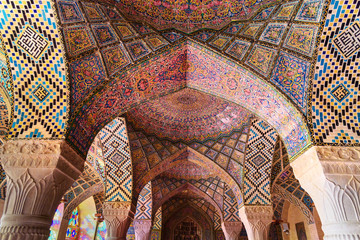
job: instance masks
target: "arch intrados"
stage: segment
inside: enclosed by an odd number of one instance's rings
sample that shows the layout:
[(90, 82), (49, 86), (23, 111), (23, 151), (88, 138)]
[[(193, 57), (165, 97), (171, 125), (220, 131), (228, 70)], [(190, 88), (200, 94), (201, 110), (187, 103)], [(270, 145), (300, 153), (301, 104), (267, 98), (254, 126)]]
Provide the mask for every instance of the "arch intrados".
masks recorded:
[(185, 190), (187, 190), (190, 192), (203, 198), (211, 204), (215, 208), (219, 215), (222, 221), (223, 219), (223, 215), (221, 210), (217, 203), (209, 196), (191, 184), (187, 183), (185, 183), (172, 191), (165, 196), (160, 201), (156, 202), (153, 199), (153, 213), (156, 213), (159, 208), (167, 201), (171, 198), (181, 193)]
[[(170, 156), (158, 164), (153, 168), (148, 171), (145, 176), (142, 177), (135, 185), (135, 193), (134, 195), (136, 200), (141, 190), (148, 182), (153, 180), (162, 173), (172, 168), (181, 163), (189, 161), (198, 165), (219, 176), (221, 176), (221, 180), (222, 180), (231, 188), (235, 195), (237, 199), (239, 207), (241, 206), (243, 197), (240, 187), (229, 173), (223, 169), (213, 161), (207, 157), (200, 153), (194, 150), (189, 147), (187, 147)], [(178, 157), (185, 152), (189, 152), (194, 155), (199, 159), (188, 157), (185, 161), (184, 159), (173, 161)]]
[[(223, 67), (216, 72), (225, 78), (219, 82), (215, 82), (207, 86), (200, 86), (197, 81), (190, 80), (186, 77), (186, 86), (203, 92), (208, 89), (206, 93), (221, 98), (239, 105), (263, 119), (277, 131), (283, 139), (288, 151), (290, 158), (294, 157), (302, 150), (311, 144), (309, 131), (306, 120), (294, 104), (279, 90), (271, 84), (259, 77), (254, 73), (238, 63), (226, 58), (220, 54), (217, 58), (209, 55), (209, 51), (203, 46), (191, 41), (187, 41), (179, 48), (184, 48), (188, 60), (189, 51), (199, 50), (202, 54), (206, 54), (218, 61), (223, 60)], [(99, 132), (101, 128), (111, 121), (96, 123), (97, 119), (89, 115), (96, 109), (101, 109), (100, 102), (104, 102), (108, 98), (115, 97), (107, 95), (120, 83), (116, 82), (112, 82), (107, 85), (109, 88), (103, 87), (99, 93), (88, 98), (84, 105), (80, 107), (73, 119), (78, 119), (85, 118), (95, 122), (93, 129), (89, 129), (74, 121), (72, 124), (74, 128), (81, 127), (85, 135), (83, 141), (86, 142), (86, 149), (82, 149), (81, 152), (86, 152), (94, 138), (93, 132)], [(176, 90), (182, 89), (184, 86), (176, 86), (172, 89), (170, 88), (156, 95), (142, 96), (134, 99), (127, 105), (122, 106), (117, 112), (111, 116), (111, 120), (125, 113), (129, 109), (137, 106), (145, 102), (151, 101), (154, 97), (165, 96), (171, 94)], [(231, 89), (226, 87), (225, 79), (237, 81), (237, 89)], [(87, 115), (79, 116), (79, 114), (85, 105), (87, 109), (94, 108), (87, 111)], [(169, 58), (173, 56), (170, 54), (165, 57)], [(107, 115), (105, 113), (99, 112), (99, 114)], [(93, 99), (98, 96), (98, 100)], [(204, 50), (202, 53), (199, 49)], [(73, 140), (78, 141), (74, 137)], [(142, 68), (139, 72), (144, 70)], [(174, 47), (180, 47), (175, 45)], [(208, 64), (207, 62), (202, 64)]]

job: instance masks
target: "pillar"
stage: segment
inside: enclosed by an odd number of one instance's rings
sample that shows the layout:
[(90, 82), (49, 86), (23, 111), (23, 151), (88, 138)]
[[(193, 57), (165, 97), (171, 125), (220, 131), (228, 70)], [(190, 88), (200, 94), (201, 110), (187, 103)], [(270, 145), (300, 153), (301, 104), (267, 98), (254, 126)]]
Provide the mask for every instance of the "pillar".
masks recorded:
[(272, 206), (256, 206), (248, 205), (240, 208), (239, 211), (239, 215), (245, 227), (247, 234), (249, 240), (265, 240), (268, 238), (268, 234), (273, 215), (273, 211)]
[(360, 147), (345, 147), (323, 146), (314, 146), (308, 150), (291, 163), (295, 176), (299, 181), (301, 185), (309, 194), (313, 200), (320, 217), (325, 240), (337, 240), (360, 239)]
[(57, 207), (63, 195), (80, 174), (83, 169), (84, 161), (79, 155), (62, 140), (12, 140), (5, 143), (0, 150), (0, 157), (2, 164), (7, 176), (7, 196), (5, 200), (4, 211), (0, 227), (0, 239), (23, 240), (30, 240), (34, 239), (38, 240), (47, 239), (49, 235), (51, 223)]
[(134, 220), (135, 238), (137, 240), (150, 240), (152, 227), (152, 221), (148, 219), (144, 220), (146, 219), (140, 220), (141, 219), (138, 219)]
[(64, 218), (61, 220), (60, 227), (58, 233), (58, 235), (57, 240), (64, 240), (66, 238), (66, 234), (68, 227), (69, 222), (70, 220)]
[(103, 214), (104, 220), (106, 224), (107, 230), (107, 235), (106, 240), (126, 240), (127, 231), (130, 225), (131, 221), (131, 211), (130, 213), (131, 202), (105, 202), (103, 206)]
[(225, 237), (226, 240), (237, 240), (239, 237), (240, 233), (242, 229), (242, 222), (236, 221), (232, 222), (228, 221), (224, 221), (221, 225), (222, 229), (224, 233)]

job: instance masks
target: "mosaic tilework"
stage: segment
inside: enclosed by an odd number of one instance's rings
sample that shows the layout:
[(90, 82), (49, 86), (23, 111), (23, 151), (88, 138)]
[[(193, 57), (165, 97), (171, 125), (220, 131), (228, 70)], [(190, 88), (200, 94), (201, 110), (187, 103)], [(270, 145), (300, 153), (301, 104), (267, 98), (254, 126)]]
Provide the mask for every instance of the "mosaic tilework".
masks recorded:
[(142, 35), (146, 35), (147, 34), (152, 33), (155, 31), (153, 30), (149, 27), (145, 25), (138, 23), (133, 23), (134, 28)]
[(106, 76), (105, 69), (99, 56), (96, 52), (93, 54), (88, 56), (74, 61), (70, 63), (69, 67), (70, 75), (72, 80), (71, 99), (74, 106), (82, 99), (87, 95), (100, 84), (105, 80)]
[(182, 37), (183, 39), (183, 35), (179, 33), (175, 32), (167, 32), (162, 34), (165, 38), (171, 42), (174, 42), (181, 39)]
[(215, 231), (220, 230), (221, 230), (221, 219), (218, 213), (216, 211), (214, 214), (214, 221), (213, 219), (214, 225), (214, 229)]
[(106, 192), (105, 201), (130, 201), (132, 196), (132, 166), (131, 161), (129, 141), (128, 139), (125, 121), (123, 118), (117, 118), (103, 128), (99, 134), (103, 148), (103, 154), (106, 166)]
[(269, 18), (271, 14), (274, 10), (276, 6), (272, 6), (272, 7), (267, 8), (259, 12), (253, 19), (253, 21), (260, 21), (265, 20)]
[(220, 36), (216, 36), (212, 41), (211, 40), (209, 44), (221, 50), (223, 50), (227, 44), (228, 44), (231, 39), (231, 37), (224, 35), (218, 35)]
[(321, 17), (323, 5), (324, 0), (305, 0), (302, 4), (295, 18), (295, 20), (301, 21), (312, 22), (319, 22)]
[(165, 39), (158, 35), (151, 35), (147, 37), (146, 36), (146, 41), (153, 51), (155, 51), (167, 45), (168, 45), (168, 43)]
[(279, 45), (287, 25), (286, 23), (269, 23), (266, 27), (259, 39), (259, 40), (267, 42), (274, 44)]
[(152, 230), (151, 233), (150, 240), (161, 240), (161, 231), (159, 230)]
[(283, 171), (289, 164), (289, 158), (285, 147), (283, 142), (282, 142), (280, 137), (279, 136), (276, 142), (275, 148), (273, 156), (272, 166), (271, 173), (271, 186), (275, 183), (275, 179), (279, 176), (279, 174), (283, 172)]
[(16, 42), (18, 46), (32, 57), (36, 59), (39, 59), (40, 57), (46, 50), (50, 43), (35, 30), (31, 27), (30, 26), (26, 26), (26, 27), (22, 32)]
[(162, 207), (160, 206), (156, 212), (155, 215), (153, 222), (153, 229), (157, 230), (161, 230), (162, 228)]
[(100, 46), (104, 46), (109, 44), (117, 42), (117, 40), (118, 40), (114, 31), (110, 25), (106, 24), (95, 24), (91, 25), (95, 37)]
[[(60, 41), (60, 35), (56, 23), (55, 14), (50, 2), (46, 3), (37, 0), (33, 1), (21, 1), (13, 2), (9, 0), (3, 0), (1, 6), (3, 7), (0, 13), (0, 29), (9, 60), (14, 84), (14, 119), (8, 135), (9, 138), (59, 138), (63, 137), (66, 125), (67, 113), (67, 101), (68, 95), (65, 65), (63, 54), (62, 44)], [(25, 37), (32, 41), (26, 42), (21, 39)], [(25, 33), (31, 28), (32, 34)], [(34, 43), (33, 49), (28, 47)], [(27, 17), (31, 14), (31, 18)], [(46, 40), (47, 44), (43, 44)]]
[(294, 2), (291, 2), (283, 4), (282, 4), (278, 10), (274, 15), (273, 19), (276, 20), (290, 20), (291, 17), (294, 11), (295, 10), (298, 3), (298, 1)]
[(247, 64), (255, 69), (260, 73), (265, 76), (267, 76), (268, 75), (274, 60), (276, 52), (276, 50), (264, 46), (258, 45), (256, 44), (253, 48), (251, 53), (247, 59), (246, 62)]
[(105, 65), (109, 72), (109, 75), (112, 76), (123, 68), (129, 65), (131, 62), (130, 58), (127, 53), (123, 45), (121, 43), (120, 45), (108, 48), (101, 50), (105, 64)]
[(360, 24), (359, 22), (355, 22), (354, 24), (349, 27), (343, 32), (334, 39), (333, 42), (339, 51), (344, 57), (345, 58), (347, 58), (354, 54), (354, 53), (360, 49)]
[(83, 8), (87, 17), (90, 22), (98, 21), (102, 21), (106, 20), (105, 17), (105, 16), (102, 12), (99, 6), (94, 4), (83, 2), (82, 1)]
[(240, 40), (235, 40), (229, 47), (226, 51), (226, 53), (238, 59), (238, 60), (242, 60), (242, 59), (245, 55), (245, 54), (249, 48), (251, 44), (252, 43)]
[(128, 42), (125, 44), (129, 52), (129, 53), (133, 59), (135, 61), (151, 53), (151, 51), (144, 41), (142, 40), (136, 40), (132, 42)]
[(63, 32), (65, 40), (65, 44), (67, 49), (67, 54), (71, 57), (75, 56), (79, 54), (95, 48), (96, 44), (94, 39), (90, 30), (87, 26), (83, 25), (78, 25), (76, 26), (72, 26), (64, 28)]
[(318, 30), (318, 26), (308, 25), (303, 25), (293, 24), (291, 27), (287, 36), (284, 43), (284, 47), (288, 48), (289, 49), (311, 57), (313, 53), (317, 34)]
[(259, 31), (263, 25), (264, 24), (249, 24), (241, 33), (241, 35), (252, 38), (255, 38), (259, 32)]
[(270, 80), (280, 88), (284, 92), (299, 106), (302, 111), (306, 114), (307, 110), (308, 88), (309, 77), (310, 67), (310, 63), (304, 60), (298, 58), (294, 56), (281, 51), (278, 58), (276, 63)]
[(71, 23), (84, 22), (84, 18), (80, 10), (79, 5), (76, 1), (61, 0), (57, 0), (58, 10), (61, 22), (64, 24)]
[[(316, 64), (312, 95), (312, 113), (311, 121), (313, 128), (313, 132), (316, 143), (320, 144), (324, 143), (339, 144), (360, 144), (360, 131), (358, 110), (360, 107), (360, 103), (358, 78), (360, 77), (359, 66), (359, 61), (360, 55), (358, 51), (346, 60), (342, 56), (333, 42), (336, 37), (347, 29), (355, 22), (360, 21), (359, 11), (360, 3), (347, 1), (338, 0), (332, 2), (329, 7), (330, 14), (327, 15), (325, 24), (319, 46), (319, 53)], [(358, 9), (353, 11), (351, 9)]]
[(282, 220), (282, 216), (283, 208), (285, 200), (283, 199), (278, 195), (272, 195), (272, 201), (274, 216), (272, 217), (276, 220)]
[(115, 28), (118, 32), (121, 39), (124, 40), (130, 39), (137, 36), (137, 35), (136, 31), (132, 28), (130, 24), (126, 23), (115, 23), (114, 26)]
[(6, 194), (6, 175), (5, 171), (0, 163), (0, 198), (1, 200), (5, 200)]
[(230, 188), (225, 183), (224, 196), (224, 210), (223, 208), (224, 221), (240, 221), (240, 219), (238, 215), (239, 210), (237, 202), (234, 194)]
[(194, 35), (195, 38), (203, 42), (205, 42), (211, 38), (213, 35), (214, 37), (215, 32), (207, 30), (203, 30)]
[(135, 215), (135, 219), (151, 219), (152, 217), (152, 199), (151, 182), (149, 182), (142, 190), (137, 201), (136, 211)]
[(205, 28), (221, 29), (232, 21), (249, 19), (261, 6), (266, 6), (274, 0), (267, 1), (261, 0), (255, 1), (247, 0), (240, 2), (238, 0), (222, 1), (215, 2), (211, 1), (180, 1), (174, 0), (166, 1), (162, 0), (160, 1), (150, 0), (145, 5), (143, 1), (137, 0), (132, 1), (126, 0), (120, 0), (118, 5), (122, 12), (130, 18), (140, 22), (146, 22), (151, 24), (159, 30), (174, 28), (183, 32), (190, 33)]
[(270, 174), (273, 154), (277, 137), (276, 131), (270, 126), (262, 120), (254, 119), (250, 130), (250, 134), (247, 146), (246, 156), (244, 164), (244, 198), (245, 204), (270, 204)]
[(102, 214), (102, 209), (103, 203), (105, 199), (105, 195), (104, 192), (99, 192), (101, 193), (98, 193), (94, 195), (93, 196), (94, 201), (95, 203), (96, 209), (96, 213), (98, 214)]
[(224, 32), (228, 34), (237, 34), (243, 26), (243, 24), (235, 24), (233, 25), (228, 27)]

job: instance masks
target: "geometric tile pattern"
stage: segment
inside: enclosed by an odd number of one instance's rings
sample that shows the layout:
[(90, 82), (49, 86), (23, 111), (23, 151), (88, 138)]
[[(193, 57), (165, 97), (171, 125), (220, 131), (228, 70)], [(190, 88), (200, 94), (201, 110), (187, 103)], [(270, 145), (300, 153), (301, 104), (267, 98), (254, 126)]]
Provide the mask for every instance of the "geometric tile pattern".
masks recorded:
[(249, 24), (241, 33), (241, 35), (252, 38), (255, 38), (257, 35), (260, 29), (262, 28), (263, 24)]
[(162, 226), (162, 207), (160, 206), (156, 212), (155, 215), (153, 223), (153, 229), (157, 230), (161, 230)]
[(329, 9), (330, 13), (326, 16), (326, 21), (320, 41), (314, 79), (313, 81), (311, 121), (313, 128), (313, 134), (316, 144), (330, 143), (331, 144), (360, 144), (360, 138), (359, 110), (360, 106), (360, 85), (357, 83), (360, 76), (360, 70), (359, 66), (360, 60), (360, 52), (355, 53), (346, 59), (341, 55), (338, 48), (334, 42), (337, 37), (351, 27), (356, 22), (360, 21), (360, 17), (358, 12), (351, 9), (359, 9), (360, 6), (358, 2), (340, 0), (330, 4)]
[(270, 194), (270, 179), (272, 159), (277, 138), (277, 133), (272, 127), (262, 120), (254, 119), (251, 126), (249, 139), (247, 145), (246, 157), (244, 164), (244, 196), (245, 204), (254, 205), (258, 204), (267, 205), (271, 203)]
[(299, 106), (302, 111), (306, 114), (307, 107), (308, 93), (308, 85), (309, 79), (310, 63), (294, 56), (281, 51), (278, 58), (272, 73), (271, 81), (275, 84), (284, 92)]
[(137, 203), (135, 217), (135, 219), (147, 219), (151, 220), (152, 216), (152, 199), (151, 186), (151, 182), (147, 183), (140, 193)]
[(96, 39), (100, 46), (103, 46), (117, 42), (118, 40), (114, 31), (111, 26), (110, 26), (107, 24), (95, 24), (91, 25), (93, 31)]
[(224, 194), (224, 210), (223, 208), (224, 221), (240, 221), (240, 219), (238, 215), (239, 210), (237, 201), (235, 196), (233, 192), (226, 183), (225, 185)]
[(146, 41), (150, 47), (151, 47), (153, 51), (155, 51), (169, 44), (168, 43), (164, 38), (163, 38), (159, 35), (151, 35), (146, 37)]
[(345, 58), (347, 58), (354, 54), (354, 53), (360, 49), (360, 24), (359, 22), (355, 22), (354, 24), (349, 27), (343, 32), (336, 37), (333, 42), (339, 51), (344, 57)]
[(269, 23), (266, 27), (259, 39), (259, 40), (267, 42), (274, 44), (279, 45), (285, 30), (287, 26), (287, 23)]
[(104, 193), (105, 192), (101, 192), (99, 193), (98, 193), (94, 195), (93, 196), (96, 208), (96, 213), (101, 214), (102, 214), (102, 209), (104, 201), (105, 196)]
[(247, 57), (246, 63), (255, 69), (261, 74), (265, 76), (269, 74), (274, 58), (275, 58), (276, 50), (260, 45), (256, 44), (253, 48), (251, 53), (248, 58)]
[(106, 20), (105, 17), (105, 16), (100, 9), (100, 7), (94, 4), (82, 2), (83, 8), (85, 11), (85, 13), (90, 22), (98, 21), (102, 21)]
[(125, 119), (121, 118), (116, 118), (102, 129), (99, 134), (102, 146), (103, 146), (103, 154), (105, 162), (106, 178), (106, 190), (105, 201), (131, 201), (132, 193), (132, 166), (130, 152), (129, 142), (126, 127)]
[(224, 35), (220, 35), (216, 37), (209, 43), (209, 44), (221, 50), (223, 50), (227, 44), (228, 44), (232, 37), (231, 37)]
[[(42, 1), (37, 0), (29, 1), (31, 0), (17, 1), (4, 0), (1, 2), (0, 23), (0, 29), (11, 69), (11, 74), (13, 78), (14, 94), (14, 119), (12, 125), (9, 130), (8, 138), (64, 138), (67, 120), (68, 104), (68, 96), (66, 69), (66, 65), (60, 37), (60, 33), (54, 11), (50, 3), (46, 4)], [(73, 4), (72, 2), (63, 1), (62, 2)], [(71, 21), (71, 17), (66, 20)]]
[(224, 32), (225, 33), (229, 34), (233, 34), (233, 35), (238, 33), (243, 26), (243, 24), (235, 24), (233, 25), (228, 27)]
[(303, 25), (293, 24), (285, 40), (284, 47), (285, 47), (291, 50), (298, 52), (307, 56), (311, 57), (313, 53), (318, 30), (318, 26), (307, 25)]
[(215, 33), (215, 32), (207, 30), (203, 30), (194, 35), (195, 38), (203, 42), (205, 42), (212, 37)]
[(137, 31), (142, 35), (146, 35), (147, 34), (152, 33), (155, 31), (153, 30), (149, 27), (145, 25), (138, 23), (134, 23), (132, 24)]
[(163, 35), (164, 37), (171, 42), (174, 42), (181, 39), (182, 37), (183, 39), (183, 35), (174, 31), (170, 32), (163, 33)]
[(305, 0), (302, 4), (295, 18), (295, 20), (309, 22), (319, 22), (323, 11), (322, 12), (324, 0)]
[(0, 163), (0, 198), (1, 200), (5, 200), (6, 194), (6, 175), (5, 171)]
[(98, 135), (97, 135), (94, 140), (92, 144), (89, 149), (86, 159), (86, 162), (96, 170), (101, 177), (104, 183), (105, 183), (105, 164), (103, 156), (101, 142)]
[(296, 6), (298, 3), (298, 1), (294, 2), (292, 2), (286, 3), (281, 5), (279, 9), (276, 13), (273, 18), (275, 20), (290, 20), (291, 17), (293, 13), (296, 8)]
[(118, 32), (121, 39), (123, 40), (127, 40), (137, 36), (137, 35), (136, 31), (132, 28), (130, 24), (126, 23), (114, 23), (115, 28)]
[(131, 62), (130, 58), (125, 50), (124, 46), (121, 43), (121, 45), (108, 48), (104, 49), (101, 51), (104, 59), (105, 64), (109, 72), (110, 76), (121, 70), (123, 68), (130, 64)]
[(107, 7), (106, 6), (102, 6), (103, 10), (107, 16), (110, 20), (118, 20), (123, 21), (124, 19), (118, 12), (116, 9)]
[(278, 176), (289, 164), (289, 159), (284, 143), (282, 142), (280, 137), (279, 136), (276, 142), (275, 148), (273, 156), (272, 166), (271, 173), (271, 187), (275, 182), (275, 180)]
[(149, 54), (151, 51), (148, 46), (147, 46), (143, 40), (135, 40), (137, 41), (129, 42), (128, 42), (125, 44), (130, 54), (134, 61), (135, 61)]

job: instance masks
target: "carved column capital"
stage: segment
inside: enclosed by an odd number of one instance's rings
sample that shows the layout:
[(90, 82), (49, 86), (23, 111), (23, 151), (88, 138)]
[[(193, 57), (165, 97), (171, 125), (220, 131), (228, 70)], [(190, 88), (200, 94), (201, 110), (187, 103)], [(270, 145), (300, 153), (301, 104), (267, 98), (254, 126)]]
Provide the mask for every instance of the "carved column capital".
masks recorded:
[(223, 221), (225, 222), (222, 222), (221, 226), (224, 233), (225, 237), (226, 240), (237, 240), (239, 236), (242, 229), (242, 222), (236, 221), (232, 222), (228, 221)]
[(239, 208), (239, 215), (246, 229), (248, 236), (249, 240), (263, 240), (267, 239), (269, 227), (272, 221), (273, 213), (272, 205), (268, 206), (257, 206), (247, 205)]
[(135, 238), (138, 240), (150, 240), (151, 235), (152, 221), (149, 219), (135, 219), (134, 222), (135, 234)]
[(126, 239), (126, 234), (129, 226), (131, 222), (131, 210), (130, 212), (131, 206), (131, 202), (105, 202), (103, 206), (103, 214), (104, 218), (107, 228), (107, 240), (111, 240)]
[(301, 185), (310, 195), (314, 202), (320, 216), (324, 233), (326, 239), (360, 239), (360, 209), (360, 147), (328, 146), (314, 146), (304, 153), (291, 163), (295, 175)]
[(83, 169), (84, 161), (65, 141), (59, 140), (9, 140), (0, 149), (0, 157), (2, 164), (7, 176), (7, 196), (5, 200), (4, 211), (4, 215), (1, 222), (0, 233), (0, 238), (7, 239), (47, 239), (53, 216), (62, 196), (75, 180), (81, 173)]

